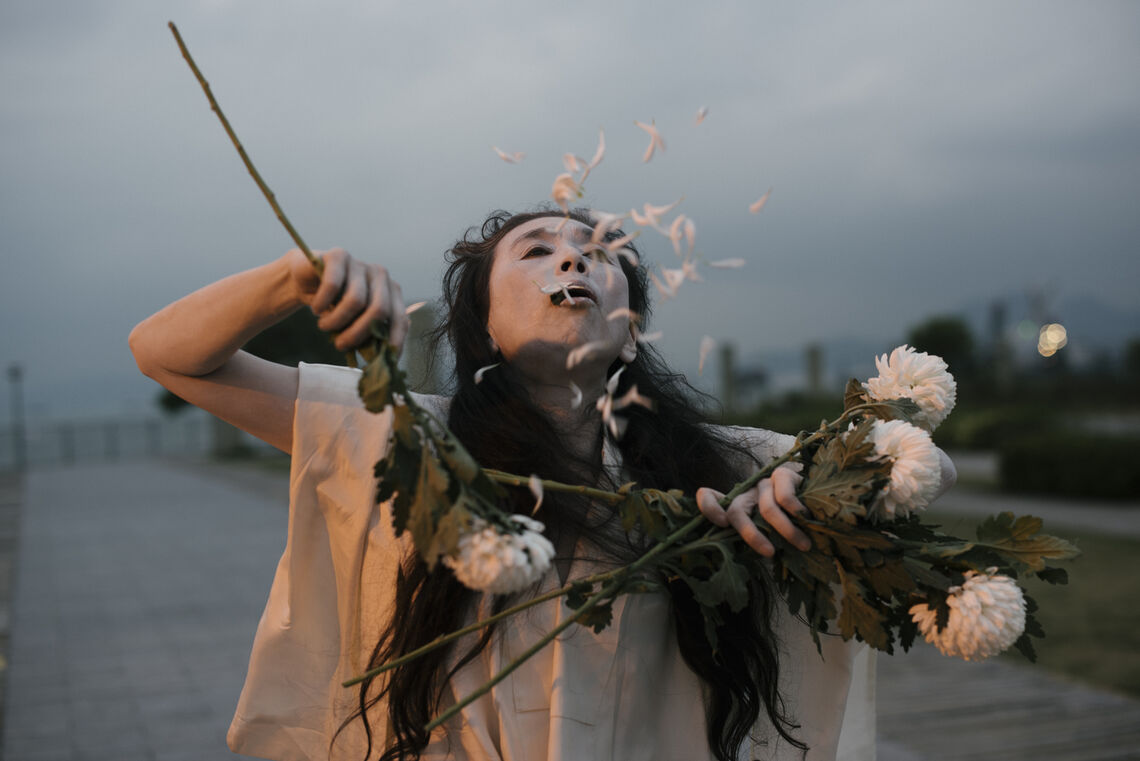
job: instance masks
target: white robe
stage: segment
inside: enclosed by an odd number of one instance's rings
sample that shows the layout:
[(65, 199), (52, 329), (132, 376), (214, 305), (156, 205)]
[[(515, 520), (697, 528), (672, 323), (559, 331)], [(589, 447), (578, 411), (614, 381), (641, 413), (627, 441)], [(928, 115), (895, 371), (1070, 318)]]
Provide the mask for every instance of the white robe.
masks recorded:
[[(233, 751), (283, 761), (359, 760), (364, 754), (362, 723), (355, 719), (329, 749), (338, 726), (355, 708), (357, 690), (340, 687), (342, 682), (364, 671), (381, 629), (394, 614), (395, 573), (408, 544), (393, 535), (388, 504), (375, 505), (372, 466), (384, 453), (391, 416), (364, 411), (356, 392), (358, 370), (302, 364), (295, 412), (287, 542), (254, 640), (248, 673), (227, 739)], [(612, 624), (600, 633), (575, 625), (435, 734), (422, 758), (461, 761), (639, 761), (710, 761), (699, 680), (682, 661), (675, 639), (668, 598), (656, 592), (617, 599)], [(874, 652), (863, 645), (825, 636), (821, 659), (807, 629), (783, 611), (776, 625), (781, 642), (781, 690), (788, 712), (801, 727), (794, 734), (809, 745), (808, 761), (874, 759)], [(470, 693), (568, 614), (561, 600), (552, 600), (504, 623), (490, 645), (452, 679), (445, 705)], [(761, 743), (745, 742), (740, 759), (800, 759), (801, 752), (781, 741), (764, 718), (753, 733)], [(747, 436), (763, 462), (789, 447), (792, 438), (748, 429)], [(371, 711), (375, 758), (385, 736), (385, 711)], [(446, 398), (418, 396), (418, 401), (445, 417)], [(543, 584), (552, 589), (559, 581), (553, 568)], [(571, 578), (584, 571), (576, 560)], [(615, 452), (603, 454), (612, 466)]]

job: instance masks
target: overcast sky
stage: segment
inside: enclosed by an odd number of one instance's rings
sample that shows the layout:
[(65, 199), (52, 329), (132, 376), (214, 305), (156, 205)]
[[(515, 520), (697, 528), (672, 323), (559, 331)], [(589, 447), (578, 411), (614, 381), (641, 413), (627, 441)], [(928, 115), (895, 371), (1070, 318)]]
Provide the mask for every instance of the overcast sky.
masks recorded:
[[(4, 268), (0, 283), (0, 362), (24, 366), (30, 414), (37, 417), (146, 411), (154, 385), (137, 373), (125, 342), (132, 325), (167, 302), (209, 281), (274, 259), (291, 246), (221, 130), (164, 24), (174, 19), (255, 162), (310, 246), (339, 246), (387, 265), (411, 299), (436, 297), (443, 250), (493, 208), (523, 208), (546, 199), (565, 151), (591, 156), (600, 126), (605, 128), (609, 152), (587, 185), (586, 203), (613, 212), (677, 199), (697, 224), (699, 248), (708, 258), (745, 257), (747, 269), (712, 272), (657, 309), (665, 350), (681, 370), (694, 371), (700, 336), (735, 342), (745, 358), (842, 336), (890, 343), (923, 318), (1029, 288), (1045, 288), (1055, 299), (1092, 297), (1117, 310), (1137, 311), (1140, 280), (1140, 5), (1130, 2), (667, 3), (255, 2), (7, 1), (0, 5), (0, 216)], [(647, 135), (633, 124), (656, 119), (668, 149), (643, 165)], [(671, 265), (668, 242), (649, 237), (645, 250), (654, 263)], [(490, 146), (528, 154), (518, 166), (499, 161)], [(753, 216), (747, 206), (772, 187), (768, 208)], [(709, 107), (704, 124), (693, 124), (700, 106)]]

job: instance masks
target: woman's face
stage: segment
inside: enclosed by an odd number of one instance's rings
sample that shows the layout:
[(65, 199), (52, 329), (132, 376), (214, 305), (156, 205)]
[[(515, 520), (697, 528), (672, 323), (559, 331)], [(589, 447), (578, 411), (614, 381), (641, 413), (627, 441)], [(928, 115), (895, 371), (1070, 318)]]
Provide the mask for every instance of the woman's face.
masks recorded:
[[(615, 256), (589, 240), (593, 229), (577, 221), (555, 216), (530, 220), (509, 231), (495, 248), (489, 283), (487, 331), (507, 362), (532, 381), (565, 385), (566, 380), (580, 378), (591, 384), (604, 379), (607, 368), (619, 356), (629, 363), (636, 356), (636, 345), (626, 313), (609, 318), (617, 310), (628, 309), (628, 281)], [(569, 372), (565, 367), (568, 352), (589, 342), (593, 349), (584, 361)]]

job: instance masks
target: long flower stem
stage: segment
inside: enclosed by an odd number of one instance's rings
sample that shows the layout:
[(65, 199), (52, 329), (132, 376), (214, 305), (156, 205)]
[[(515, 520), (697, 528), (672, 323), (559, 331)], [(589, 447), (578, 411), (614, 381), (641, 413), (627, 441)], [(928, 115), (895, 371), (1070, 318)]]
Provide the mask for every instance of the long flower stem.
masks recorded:
[(413, 660), (453, 641), (541, 603), (569, 594), (574, 584), (603, 582), (615, 576), (621, 569), (597, 574), (578, 580), (571, 584), (530, 599), (498, 613), (479, 620), (467, 626), (439, 637), (431, 642), (342, 683), (343, 687), (349, 687), (397, 667)]
[(574, 615), (566, 619), (516, 658), (476, 691), (450, 707), (425, 726), (425, 731), (429, 732), (452, 717), (468, 705), (489, 691), (528, 659), (548, 644), (563, 631), (605, 599), (611, 599), (620, 594), (623, 586), (638, 571), (705, 520), (703, 516), (696, 516), (667, 537), (634, 562), (614, 572), (616, 578), (591, 597), (580, 607), (576, 609)]
[[(624, 495), (609, 491), (580, 485), (575, 485), (544, 479), (542, 483), (544, 490), (555, 492), (575, 494), (615, 504), (619, 503), (625, 499)], [(525, 487), (529, 485), (529, 478), (497, 470), (485, 468), (484, 473), (492, 480), (502, 484)]]
[(207, 81), (201, 73), (184, 42), (174, 22), (168, 24), (184, 57), (202, 88), (210, 104), (238, 152), (248, 171), (294, 242), (307, 258), (318, 273), (323, 273), (323, 262), (315, 256), (293, 226), (277, 202), (274, 194), (263, 180), (228, 121), (216, 100)]

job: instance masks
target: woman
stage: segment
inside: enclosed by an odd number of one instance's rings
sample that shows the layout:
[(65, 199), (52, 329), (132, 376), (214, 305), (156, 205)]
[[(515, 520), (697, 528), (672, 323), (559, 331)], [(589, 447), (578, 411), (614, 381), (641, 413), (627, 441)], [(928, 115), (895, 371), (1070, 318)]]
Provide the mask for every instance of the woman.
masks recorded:
[[(446, 705), (470, 693), (567, 613), (558, 600), (372, 682), (354, 694), (339, 682), (453, 629), (504, 601), (479, 599), (440, 565), (430, 573), (392, 533), (387, 505), (374, 505), (371, 466), (383, 454), (390, 416), (366, 414), (356, 396), (356, 372), (341, 368), (279, 366), (238, 351), (253, 335), (305, 305), (343, 351), (363, 343), (373, 320), (389, 320), (392, 342), (399, 347), (409, 329), (400, 290), (384, 270), (334, 249), (323, 253), (324, 273), (320, 278), (298, 250), (256, 269), (226, 278), (173, 303), (136, 327), (129, 340), (141, 370), (174, 393), (293, 455), (289, 537), (254, 644), (250, 669), (228, 741), (235, 751), (282, 759), (351, 758), (564, 759), (800, 758), (863, 757), (873, 750), (873, 661), (857, 646), (827, 637), (822, 660), (801, 625), (781, 614), (767, 579), (754, 579), (751, 605), (724, 628), (716, 653), (708, 647), (697, 608), (682, 588), (618, 600), (612, 625), (601, 633), (575, 627), (429, 738), (421, 726)], [(612, 487), (626, 481), (696, 493), (702, 513), (719, 526), (733, 525), (756, 551), (770, 556), (774, 548), (752, 522), (754, 511), (790, 543), (806, 549), (807, 539), (787, 516), (803, 509), (794, 494), (798, 475), (783, 468), (722, 510), (716, 499), (755, 465), (776, 456), (791, 443), (787, 437), (703, 426), (685, 397), (686, 385), (640, 343), (630, 314), (648, 317), (645, 271), (592, 242), (590, 216), (545, 211), (515, 216), (497, 213), (455, 246), (444, 284), (447, 315), (436, 336), (449, 339), (456, 353), (456, 396), (423, 398), (486, 467)], [(624, 561), (640, 550), (603, 511), (569, 498), (548, 496), (538, 513), (558, 551), (556, 566), (541, 585), (552, 589), (600, 564)], [(619, 395), (635, 385), (656, 407), (630, 406), (620, 441), (608, 434), (594, 403), (621, 367)], [(511, 509), (530, 514), (532, 499), (517, 493)], [(584, 358), (567, 370), (569, 351), (588, 344)], [(498, 363), (476, 383), (474, 371)]]

